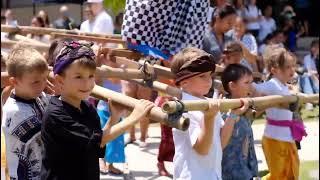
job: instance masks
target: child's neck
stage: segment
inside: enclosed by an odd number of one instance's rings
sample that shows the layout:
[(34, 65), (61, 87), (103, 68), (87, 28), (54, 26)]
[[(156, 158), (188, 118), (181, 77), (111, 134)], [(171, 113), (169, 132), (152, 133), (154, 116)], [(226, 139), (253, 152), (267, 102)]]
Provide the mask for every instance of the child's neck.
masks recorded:
[(35, 98), (37, 97), (31, 97), (31, 96), (26, 94), (24, 91), (19, 89), (20, 88), (15, 88), (14, 90), (14, 94), (19, 97), (26, 100), (30, 100)]
[(287, 86), (287, 82), (289, 81), (283, 80), (284, 79), (276, 75), (273, 75), (273, 78), (275, 78), (279, 81), (284, 85)]
[(196, 92), (192, 92), (185, 89), (183, 89), (183, 91), (195, 97), (202, 98), (200, 99), (205, 99), (205, 96), (200, 94)]
[(81, 102), (81, 99), (73, 98), (69, 96), (63, 95), (61, 95), (60, 98), (61, 100), (66, 102), (71, 105), (79, 109), (80, 110), (81, 110), (80, 106)]

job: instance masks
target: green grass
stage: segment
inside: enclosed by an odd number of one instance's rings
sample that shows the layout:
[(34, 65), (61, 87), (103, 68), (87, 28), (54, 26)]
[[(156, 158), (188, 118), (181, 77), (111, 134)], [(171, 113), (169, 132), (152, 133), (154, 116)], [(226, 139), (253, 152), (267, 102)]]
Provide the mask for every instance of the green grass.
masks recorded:
[[(316, 161), (305, 161), (300, 163), (299, 179), (302, 180), (315, 180), (319, 179), (319, 174), (317, 174), (317, 172), (319, 169), (319, 162), (318, 160)], [(268, 174), (268, 170), (261, 170), (263, 171), (259, 171), (259, 177), (263, 177), (264, 175)]]
[[(309, 121), (313, 121), (318, 120), (319, 116), (319, 106), (317, 106), (311, 111), (309, 111), (305, 109), (303, 109), (299, 112), (301, 112), (301, 116), (304, 121), (305, 122)], [(253, 123), (254, 124), (264, 124), (266, 122), (265, 118), (265, 114), (264, 114), (260, 117), (255, 119)]]

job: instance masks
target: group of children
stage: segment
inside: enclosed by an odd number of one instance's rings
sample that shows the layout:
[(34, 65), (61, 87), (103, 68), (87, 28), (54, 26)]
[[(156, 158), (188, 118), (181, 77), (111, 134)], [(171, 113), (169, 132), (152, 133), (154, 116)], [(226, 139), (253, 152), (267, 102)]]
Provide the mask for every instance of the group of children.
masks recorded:
[[(121, 135), (135, 124), (144, 120), (149, 112), (155, 105), (147, 100), (140, 100), (131, 113), (126, 117), (122, 106), (111, 100), (107, 102), (100, 101), (98, 105), (98, 112), (87, 100), (95, 85), (96, 56), (89, 45), (76, 41), (61, 41), (51, 56), (53, 64), (54, 84), (56, 92), (53, 96), (43, 93), (47, 85), (47, 78), (49, 73), (48, 64), (43, 56), (35, 50), (29, 47), (18, 46), (11, 51), (6, 63), (8, 72), (13, 90), (3, 106), (2, 127), (6, 142), (6, 154), (10, 178), (17, 179), (99, 179), (99, 158), (105, 158), (105, 145)], [(266, 60), (268, 71), (272, 74), (272, 78), (267, 82), (260, 84), (253, 83), (252, 72), (246, 67), (240, 64), (239, 58), (231, 59), (236, 54), (227, 54), (225, 68), (221, 76), (221, 80), (226, 94), (225, 98), (240, 99), (242, 105), (235, 109), (231, 109), (226, 113), (221, 113), (219, 109), (221, 96), (214, 101), (210, 101), (208, 110), (204, 112), (198, 111), (186, 112), (182, 115), (190, 119), (190, 125), (187, 131), (172, 129), (174, 148), (173, 162), (174, 166), (173, 179), (252, 179), (258, 176), (258, 164), (254, 149), (254, 143), (251, 125), (252, 119), (252, 102), (242, 98), (263, 95), (287, 95), (291, 94), (286, 83), (294, 76), (296, 57), (283, 48), (279, 48), (270, 54), (270, 59)], [(299, 179), (299, 160), (295, 141), (301, 140), (303, 133), (297, 136), (296, 129), (290, 127), (294, 120), (293, 109), (288, 110), (287, 104), (277, 107), (265, 107), (259, 111), (266, 111), (267, 122), (262, 143), (269, 170), (266, 179)], [(182, 100), (211, 99), (206, 96), (211, 88), (217, 60), (213, 56), (199, 49), (190, 47), (182, 50), (172, 57), (171, 70), (175, 75), (175, 85), (183, 91)], [(234, 45), (230, 45), (228, 52), (232, 49), (241, 54), (240, 49)], [(158, 160), (163, 163), (164, 158)], [(119, 145), (114, 143), (115, 148)]]

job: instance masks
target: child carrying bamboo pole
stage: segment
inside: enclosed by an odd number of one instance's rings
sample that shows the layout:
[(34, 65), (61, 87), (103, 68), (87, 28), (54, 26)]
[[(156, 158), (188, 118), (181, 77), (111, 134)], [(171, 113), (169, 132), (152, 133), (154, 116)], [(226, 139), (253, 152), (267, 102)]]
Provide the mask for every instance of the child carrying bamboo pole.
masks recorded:
[[(299, 158), (295, 141), (301, 141), (302, 137), (306, 135), (302, 122), (295, 120), (294, 114), (291, 110), (276, 108), (275, 107), (266, 109), (267, 124), (266, 125), (262, 141), (262, 146), (270, 173), (262, 178), (269, 180), (275, 179), (288, 180), (295, 180), (299, 179)], [(266, 95), (290, 95), (290, 94), (287, 82), (293, 78), (295, 72), (296, 58), (293, 54), (282, 48), (280, 48), (273, 51), (266, 61), (268, 70), (272, 76), (270, 80), (264, 83), (255, 85), (255, 90)]]
[[(94, 107), (84, 100), (88, 98), (94, 87), (95, 83), (95, 78), (94, 76), (96, 67), (95, 56), (91, 48), (76, 41), (66, 42), (55, 60), (53, 71), (55, 75), (55, 80), (61, 89), (60, 93), (60, 97), (52, 97), (49, 103), (48, 108), (44, 115), (41, 136), (44, 144), (43, 165), (41, 171), (41, 179), (78, 179), (99, 180), (99, 157), (103, 157), (105, 144), (121, 134), (131, 126), (136, 123), (147, 114), (154, 105), (150, 102), (145, 100), (140, 100), (130, 115), (118, 124), (101, 128), (98, 115)], [(112, 113), (108, 122), (110, 124), (118, 121), (116, 113)], [(113, 112), (115, 107), (110, 102), (110, 111)]]

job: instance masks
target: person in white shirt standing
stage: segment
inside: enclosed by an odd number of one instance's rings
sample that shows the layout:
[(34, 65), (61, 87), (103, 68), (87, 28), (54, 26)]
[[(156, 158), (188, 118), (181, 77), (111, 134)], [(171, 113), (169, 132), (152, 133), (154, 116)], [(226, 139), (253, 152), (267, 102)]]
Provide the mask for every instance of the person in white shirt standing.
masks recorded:
[(89, 5), (86, 5), (84, 11), (84, 15), (86, 20), (85, 21), (81, 23), (80, 27), (80, 31), (85, 32), (92, 32), (92, 29), (93, 25), (92, 25), (94, 22), (94, 16)]
[(88, 6), (91, 10), (92, 13), (94, 17), (94, 21), (93, 23), (89, 23), (89, 29), (91, 33), (96, 33), (113, 34), (114, 32), (114, 27), (112, 18), (105, 10), (103, 6), (103, 0), (88, 0), (87, 2)]
[(245, 19), (248, 21), (247, 28), (254, 37), (257, 37), (259, 32), (260, 27), (259, 22), (261, 18), (261, 14), (262, 15), (260, 10), (256, 5), (256, 0), (250, 0), (249, 4), (246, 6), (245, 15)]
[(269, 5), (264, 9), (264, 15), (261, 19), (260, 24), (260, 28), (258, 38), (259, 43), (262, 43), (268, 34), (269, 34), (276, 30), (276, 25), (275, 21), (272, 17), (272, 7), (273, 6)]

